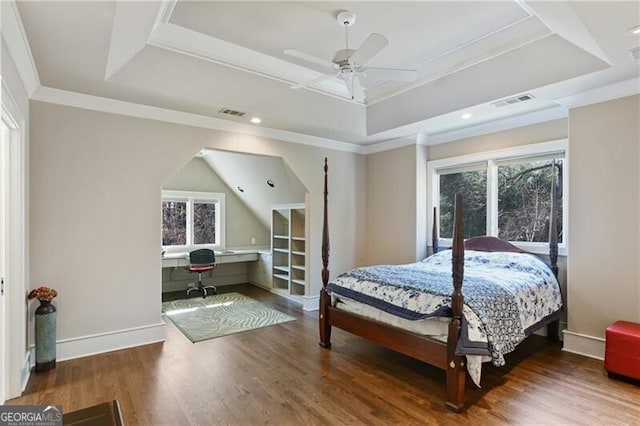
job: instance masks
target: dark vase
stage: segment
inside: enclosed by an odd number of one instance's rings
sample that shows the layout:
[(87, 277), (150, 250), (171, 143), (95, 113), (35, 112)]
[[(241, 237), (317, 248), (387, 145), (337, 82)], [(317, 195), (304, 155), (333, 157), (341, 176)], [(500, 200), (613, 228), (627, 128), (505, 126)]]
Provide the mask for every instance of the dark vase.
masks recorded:
[(56, 318), (57, 314), (55, 306), (49, 301), (40, 300), (40, 305), (35, 312), (35, 329), (36, 351), (36, 372), (44, 372), (52, 369), (56, 367)]

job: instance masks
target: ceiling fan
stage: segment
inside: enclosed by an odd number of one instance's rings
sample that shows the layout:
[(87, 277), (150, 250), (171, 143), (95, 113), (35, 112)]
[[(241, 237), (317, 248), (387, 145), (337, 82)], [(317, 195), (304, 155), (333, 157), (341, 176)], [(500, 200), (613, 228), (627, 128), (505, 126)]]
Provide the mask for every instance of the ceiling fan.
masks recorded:
[(365, 97), (363, 81), (369, 78), (380, 78), (399, 81), (415, 81), (418, 76), (416, 70), (390, 68), (366, 67), (365, 64), (389, 44), (387, 37), (373, 32), (362, 44), (358, 49), (349, 49), (349, 28), (355, 23), (356, 17), (355, 13), (348, 11), (343, 11), (337, 14), (337, 21), (345, 27), (346, 41), (346, 48), (337, 51), (331, 61), (319, 58), (303, 52), (292, 49), (284, 49), (285, 54), (320, 66), (325, 74), (315, 79), (292, 85), (291, 89), (298, 89), (311, 86), (323, 81), (334, 78), (345, 82), (351, 98), (358, 101), (363, 101)]

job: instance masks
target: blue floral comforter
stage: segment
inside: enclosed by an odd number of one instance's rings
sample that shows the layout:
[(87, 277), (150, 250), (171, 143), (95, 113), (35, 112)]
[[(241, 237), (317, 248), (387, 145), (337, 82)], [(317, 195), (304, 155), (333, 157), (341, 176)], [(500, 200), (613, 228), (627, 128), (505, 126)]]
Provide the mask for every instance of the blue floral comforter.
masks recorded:
[[(458, 346), (458, 354), (463, 355), (490, 355), (495, 366), (504, 366), (504, 354), (511, 352), (527, 335), (545, 322), (558, 317), (562, 307), (561, 293), (557, 280), (547, 265), (534, 255), (519, 253), (493, 252), (483, 252), (467, 250), (465, 254), (465, 264), (462, 290), (464, 297), (462, 341)], [(407, 319), (414, 320), (437, 316), (451, 316), (452, 270), (451, 249), (438, 253), (420, 262), (402, 265), (382, 265), (358, 268), (340, 275), (326, 287), (330, 293), (344, 296)]]

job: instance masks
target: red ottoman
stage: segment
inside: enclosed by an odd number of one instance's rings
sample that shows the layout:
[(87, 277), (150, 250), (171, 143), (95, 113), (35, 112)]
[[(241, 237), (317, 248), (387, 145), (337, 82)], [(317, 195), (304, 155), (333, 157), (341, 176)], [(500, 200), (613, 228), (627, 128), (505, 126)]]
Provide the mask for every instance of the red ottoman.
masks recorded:
[(626, 321), (617, 321), (606, 329), (605, 369), (611, 374), (618, 374), (640, 380), (640, 324)]

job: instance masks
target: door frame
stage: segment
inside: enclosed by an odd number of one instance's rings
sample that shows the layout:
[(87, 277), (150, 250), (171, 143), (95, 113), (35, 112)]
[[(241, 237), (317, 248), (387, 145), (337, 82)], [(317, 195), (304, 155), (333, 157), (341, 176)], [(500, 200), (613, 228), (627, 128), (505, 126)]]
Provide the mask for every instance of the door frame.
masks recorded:
[(8, 167), (8, 181), (6, 186), (5, 209), (6, 230), (5, 283), (5, 315), (7, 322), (3, 321), (5, 329), (5, 342), (7, 346), (5, 362), (6, 373), (0, 376), (5, 378), (1, 384), (5, 391), (4, 398), (9, 399), (19, 396), (23, 391), (29, 376), (29, 356), (27, 344), (27, 300), (26, 295), (28, 278), (27, 259), (28, 248), (27, 231), (28, 206), (27, 179), (28, 174), (26, 126), (23, 114), (2, 79), (1, 118), (11, 130), (7, 152), (8, 156), (5, 163)]

